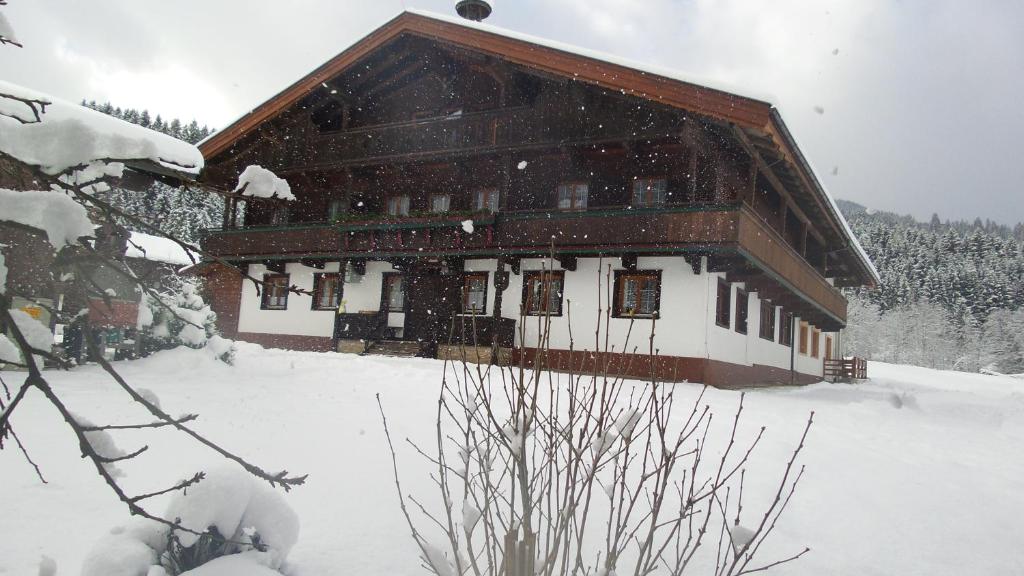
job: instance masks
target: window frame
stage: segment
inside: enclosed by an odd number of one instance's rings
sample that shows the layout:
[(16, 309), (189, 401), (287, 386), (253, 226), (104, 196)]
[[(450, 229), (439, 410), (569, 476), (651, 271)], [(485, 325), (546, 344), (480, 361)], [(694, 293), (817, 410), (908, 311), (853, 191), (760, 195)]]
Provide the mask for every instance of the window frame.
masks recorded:
[(811, 328), (811, 357), (816, 359), (820, 357), (820, 339), (821, 331), (816, 328)]
[[(321, 273), (314, 273), (313, 276), (314, 283), (313, 284), (311, 310), (322, 311), (332, 311), (337, 310), (341, 300), (341, 273), (337, 272), (325, 272)], [(325, 277), (334, 277), (334, 299), (335, 301), (333, 306), (326, 307), (321, 304), (321, 292)]]
[[(718, 279), (716, 297), (716, 325), (727, 329), (731, 329), (732, 311), (732, 285), (720, 276)], [(724, 301), (723, 298), (723, 289), (724, 291)]]
[(781, 321), (779, 339), (779, 344), (788, 347), (793, 347), (793, 324), (794, 316), (792, 313), (786, 312), (784, 308), (780, 308), (780, 315)]
[(334, 222), (343, 215), (348, 213), (349, 208), (346, 204), (346, 199), (336, 197), (334, 198), (329, 198), (327, 202), (327, 218), (328, 222)]
[(804, 356), (808, 355), (808, 343), (809, 337), (808, 333), (809, 329), (809, 323), (801, 321), (798, 328), (799, 332), (798, 337), (798, 352)]
[[(613, 311), (613, 318), (620, 318), (658, 319), (660, 315), (660, 305), (662, 270), (640, 270), (636, 271), (626, 270), (615, 270), (614, 278)], [(653, 281), (655, 285), (655, 294), (654, 311), (650, 313), (634, 313), (628, 312), (623, 309), (626, 281), (631, 278), (642, 278), (645, 283)]]
[[(549, 315), (553, 317), (558, 317), (562, 316), (564, 307), (565, 277), (564, 271), (560, 270), (533, 270), (523, 272), (522, 304), (523, 314), (527, 316), (544, 316)], [(557, 278), (560, 282), (560, 289), (559, 293), (557, 311), (546, 310), (548, 304), (545, 304), (545, 309), (534, 309), (531, 305), (530, 294), (532, 294), (532, 285), (537, 278), (548, 285), (546, 290), (550, 290), (550, 282)], [(550, 296), (544, 299), (545, 303), (550, 303)]]
[[(775, 341), (776, 327), (776, 308), (769, 299), (762, 299), (760, 303), (759, 335), (762, 339), (773, 342)], [(770, 325), (770, 331), (765, 329)]]
[[(386, 204), (386, 211), (388, 216), (393, 217), (408, 217), (411, 206), (411, 198), (409, 194), (392, 194), (387, 197)], [(396, 211), (392, 213), (392, 201), (396, 202)], [(402, 204), (404, 198), (404, 212)]]
[[(474, 211), (483, 212), (497, 213), (500, 209), (500, 197), (501, 199), (500, 189), (496, 187), (488, 187), (475, 190), (473, 199), (474, 205)], [(491, 205), (493, 202), (493, 208)]]
[[(587, 211), (589, 203), (589, 182), (581, 180), (579, 181), (564, 181), (557, 184), (555, 188), (555, 205), (558, 210), (567, 211)], [(569, 206), (565, 207), (561, 206), (561, 193), (563, 188), (568, 188), (570, 192), (569, 197)], [(585, 192), (581, 206), (577, 201), (578, 197), (576, 192), (578, 187), (583, 187)]]
[[(260, 302), (260, 306), (261, 310), (287, 310), (289, 290), (290, 286), (290, 275), (286, 273), (268, 272), (263, 274), (263, 284)], [(270, 288), (272, 284), (275, 289), (279, 287), (276, 281), (283, 278), (283, 286), (284, 292), (282, 304), (270, 304), (272, 292)]]
[[(433, 214), (445, 214), (451, 212), (451, 201), (452, 197), (450, 193), (436, 193), (434, 194), (430, 194), (428, 199), (429, 203), (429, 212)], [(435, 210), (435, 201), (440, 199), (445, 198), (445, 206), (444, 210)]]
[[(404, 275), (400, 272), (384, 272), (382, 275), (382, 282), (380, 306), (379, 307), (380, 311), (390, 313), (405, 313), (407, 308), (406, 288), (404, 284), (405, 280)], [(390, 289), (392, 284), (396, 278), (403, 282), (402, 289), (403, 296), (401, 309), (394, 309), (390, 307)]]
[(746, 335), (749, 331), (749, 292), (744, 289), (737, 287), (736, 291), (735, 308), (735, 332)]
[[(469, 272), (464, 274), (462, 286), (462, 302), (461, 310), (463, 314), (481, 315), (485, 315), (487, 310), (490, 272), (482, 271), (480, 272)], [(468, 304), (468, 300), (470, 281), (475, 278), (483, 278), (483, 299), (481, 309), (469, 309)]]
[[(636, 177), (633, 179), (631, 193), (631, 206), (635, 208), (656, 208), (666, 206), (668, 195), (668, 179), (666, 175), (658, 175), (656, 176), (646, 176)], [(637, 187), (642, 185), (642, 183), (647, 183), (646, 193), (653, 189), (650, 184), (655, 182), (661, 182), (663, 187), (661, 200), (657, 202), (648, 201), (645, 194), (642, 202), (637, 204)]]

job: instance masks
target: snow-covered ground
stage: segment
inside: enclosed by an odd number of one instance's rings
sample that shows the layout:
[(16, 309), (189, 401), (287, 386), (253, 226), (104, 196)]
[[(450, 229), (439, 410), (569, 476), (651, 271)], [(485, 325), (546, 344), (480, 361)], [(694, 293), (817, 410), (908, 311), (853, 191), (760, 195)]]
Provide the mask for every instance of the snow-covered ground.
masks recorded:
[[(769, 433), (750, 472), (775, 483), (810, 411), (817, 412), (804, 459), (808, 472), (773, 538), (774, 547), (764, 559), (811, 546), (810, 554), (776, 572), (780, 574), (1010, 575), (1024, 573), (1024, 489), (1024, 380), (1008, 377), (974, 375), (871, 363), (871, 381), (853, 386), (825, 383), (799, 388), (750, 391), (746, 399), (745, 432), (766, 424)], [(196, 428), (268, 469), (310, 474), (308, 483), (286, 495), (303, 522), (299, 542), (291, 553), (287, 573), (293, 576), (424, 574), (399, 511), (374, 394), (381, 394), (395, 438), (430, 435), (442, 362), (278, 351), (241, 344), (234, 367), (220, 364), (201, 351), (179, 349), (119, 366), (132, 384), (154, 391), (169, 413), (200, 412)], [(60, 576), (78, 574), (83, 557), (102, 534), (126, 520), (126, 512), (78, 453), (75, 440), (51, 407), (33, 393), (20, 408), (12, 423), (51, 483), (42, 486), (14, 446), (0, 454), (0, 574), (35, 575), (41, 554), (56, 559)], [(149, 443), (150, 451), (132, 462), (119, 464), (130, 492), (155, 491), (220, 460), (170, 431), (116, 433), (118, 445), (128, 450)], [(149, 421), (93, 366), (66, 373), (48, 374), (73, 411), (98, 422)], [(399, 454), (403, 482), (414, 490), (426, 482), (427, 467), (404, 447)], [(739, 393), (712, 389), (705, 398), (719, 414), (732, 415)], [(690, 399), (700, 391), (698, 385), (680, 384), (680, 391)], [(162, 513), (165, 502), (156, 502), (151, 509)], [(9, 386), (16, 374), (2, 373)]]

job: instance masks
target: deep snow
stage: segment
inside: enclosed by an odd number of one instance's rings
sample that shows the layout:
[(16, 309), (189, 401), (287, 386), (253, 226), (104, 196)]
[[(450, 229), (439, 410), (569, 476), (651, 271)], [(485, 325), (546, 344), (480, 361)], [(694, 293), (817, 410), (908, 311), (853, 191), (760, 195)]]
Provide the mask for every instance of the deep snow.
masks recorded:
[[(811, 546), (812, 552), (776, 574), (899, 574), (904, 575), (1021, 574), (1024, 570), (1020, 520), (1024, 515), (1024, 449), (1024, 382), (1016, 378), (965, 374), (870, 363), (871, 381), (857, 385), (829, 384), (750, 391), (747, 395), (743, 433), (767, 425), (767, 438), (751, 465), (751, 492), (767, 492), (778, 477), (811, 409), (817, 411), (805, 454), (807, 473), (763, 560)], [(308, 483), (284, 496), (301, 518), (302, 529), (285, 569), (292, 576), (343, 574), (424, 574), (399, 512), (374, 394), (380, 392), (395, 438), (430, 436), (442, 363), (438, 361), (276, 351), (240, 343), (235, 366), (222, 365), (203, 352), (182, 348), (119, 366), (131, 383), (153, 391), (169, 413), (200, 412), (196, 428), (268, 469), (310, 474)], [(63, 427), (56, 412), (33, 392), (19, 408), (12, 423), (51, 484), (41, 485), (15, 448), (0, 451), (1, 485), (0, 574), (36, 575), (42, 554), (57, 560), (58, 574), (77, 574), (88, 551), (109, 529), (127, 522), (127, 513), (78, 453), (73, 435)], [(117, 446), (129, 451), (146, 442), (151, 450), (132, 462), (118, 463), (130, 493), (156, 491), (221, 460), (170, 431), (116, 432)], [(73, 411), (96, 422), (149, 421), (142, 409), (131, 405), (95, 366), (47, 374)], [(425, 495), (427, 465), (400, 445), (399, 464), (405, 486)], [(731, 416), (739, 393), (711, 389), (705, 398), (720, 415)], [(699, 393), (699, 385), (680, 384), (686, 399)], [(166, 499), (150, 505), (157, 512), (165, 510)], [(16, 373), (0, 373), (10, 387)]]

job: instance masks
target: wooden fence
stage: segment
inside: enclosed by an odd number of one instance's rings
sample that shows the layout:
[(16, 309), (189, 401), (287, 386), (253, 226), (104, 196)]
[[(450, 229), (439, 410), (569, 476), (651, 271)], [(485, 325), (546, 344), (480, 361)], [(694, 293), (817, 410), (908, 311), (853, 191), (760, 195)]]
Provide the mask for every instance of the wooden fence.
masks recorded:
[(867, 379), (867, 362), (864, 358), (853, 357), (851, 358), (826, 359), (824, 365), (824, 375), (827, 379), (834, 380), (842, 380)]

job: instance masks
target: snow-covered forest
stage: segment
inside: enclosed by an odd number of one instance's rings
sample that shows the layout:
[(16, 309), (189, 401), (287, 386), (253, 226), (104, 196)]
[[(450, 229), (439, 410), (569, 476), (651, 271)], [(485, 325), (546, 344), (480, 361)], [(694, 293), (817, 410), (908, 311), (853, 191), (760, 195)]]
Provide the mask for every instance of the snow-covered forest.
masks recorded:
[[(125, 212), (157, 225), (163, 231), (189, 242), (197, 242), (202, 229), (220, 226), (223, 210), (223, 198), (196, 187), (175, 188), (156, 180), (144, 193), (115, 186), (105, 195), (105, 199)], [(214, 132), (214, 130), (193, 120), (187, 123), (175, 118), (165, 121), (159, 113), (152, 118), (148, 110), (123, 109), (108, 102), (98, 104), (94, 101), (81, 100), (82, 105), (106, 114), (168, 135), (194, 145)], [(129, 221), (123, 221), (123, 225), (132, 231), (145, 232)]]
[(937, 368), (970, 371), (987, 370), (1009, 373), (1024, 372), (1024, 250), (1024, 223), (1011, 227), (988, 222), (941, 221), (935, 214), (927, 224), (888, 212), (872, 212), (853, 202), (840, 202), (845, 215), (881, 274), (882, 283), (876, 291), (850, 291), (850, 323), (845, 335), (846, 352), (873, 359)]

